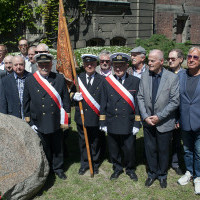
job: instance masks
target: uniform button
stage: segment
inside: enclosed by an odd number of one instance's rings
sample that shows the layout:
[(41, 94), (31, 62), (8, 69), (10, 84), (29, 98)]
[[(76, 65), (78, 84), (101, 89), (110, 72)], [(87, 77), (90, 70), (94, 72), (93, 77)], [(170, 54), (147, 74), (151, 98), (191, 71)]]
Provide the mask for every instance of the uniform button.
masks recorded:
[(54, 113), (55, 112), (50, 113), (53, 115)]
[(125, 111), (125, 109), (122, 110)]
[(87, 109), (84, 110), (87, 111)]
[(115, 117), (117, 118), (119, 116), (116, 115)]
[(92, 95), (95, 96), (95, 94)]
[(43, 100), (46, 98), (42, 97), (42, 101)]
[(46, 113), (43, 113), (44, 116)]
[(97, 86), (97, 91), (99, 89)]
[(123, 103), (125, 104), (127, 102), (124, 101)]
[(41, 106), (44, 107), (44, 105)]
[(119, 110), (117, 109), (116, 107), (115, 111)]
[(39, 90), (38, 88), (37, 92), (41, 91)]
[(53, 104), (51, 104), (51, 107), (53, 107)]
[(110, 95), (113, 96), (113, 94)]

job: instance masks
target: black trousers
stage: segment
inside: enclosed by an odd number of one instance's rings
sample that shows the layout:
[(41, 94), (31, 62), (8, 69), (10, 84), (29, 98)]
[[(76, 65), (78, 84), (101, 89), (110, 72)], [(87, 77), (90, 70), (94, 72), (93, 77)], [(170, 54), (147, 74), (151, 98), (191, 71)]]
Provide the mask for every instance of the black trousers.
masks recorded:
[[(98, 169), (100, 164), (100, 149), (101, 151), (100, 135), (101, 133), (98, 126), (96, 127), (86, 127), (88, 136), (89, 143), (91, 156), (92, 161), (94, 170), (95, 169)], [(77, 123), (77, 128), (79, 136), (79, 144), (81, 159), (81, 168), (89, 168), (89, 166), (87, 152), (84, 135), (83, 129), (82, 125), (78, 125)]]
[(155, 178), (162, 179), (167, 178), (167, 173), (169, 161), (169, 150), (170, 142), (172, 134), (172, 131), (160, 133), (156, 128), (157, 127), (144, 127), (144, 139), (145, 151), (148, 167), (148, 177), (151, 178)]
[[(110, 157), (111, 163), (112, 161), (114, 171), (123, 171), (123, 166), (125, 167), (127, 173), (135, 170), (135, 166), (136, 158), (135, 154), (136, 140), (136, 136), (131, 135), (133, 134), (121, 135), (108, 133), (108, 146)], [(123, 152), (124, 160), (124, 165), (123, 165), (121, 151)]]
[(175, 129), (173, 130), (172, 139), (172, 162), (171, 164), (172, 168), (176, 168), (179, 167), (179, 162), (180, 164), (179, 160), (181, 155), (181, 129)]
[(53, 133), (48, 134), (38, 133), (38, 134), (41, 139), (45, 153), (51, 169), (56, 173), (58, 172), (62, 172), (63, 170), (64, 161), (63, 150), (63, 133), (61, 129)]

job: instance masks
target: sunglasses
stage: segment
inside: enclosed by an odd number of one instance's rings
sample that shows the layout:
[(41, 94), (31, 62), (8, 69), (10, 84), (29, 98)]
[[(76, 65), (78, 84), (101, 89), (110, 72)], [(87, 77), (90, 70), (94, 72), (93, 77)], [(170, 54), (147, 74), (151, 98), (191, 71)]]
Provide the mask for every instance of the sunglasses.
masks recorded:
[(173, 62), (177, 60), (179, 58), (172, 58), (174, 57), (166, 59), (169, 61), (171, 60)]
[(189, 55), (187, 55), (187, 59), (190, 60), (193, 58), (196, 62), (197, 61), (199, 60), (199, 56), (193, 55), (195, 56)]
[(100, 60), (100, 63), (105, 63), (103, 62), (109, 63), (111, 61), (109, 60)]
[(48, 51), (35, 51), (36, 54), (41, 53), (48, 53)]

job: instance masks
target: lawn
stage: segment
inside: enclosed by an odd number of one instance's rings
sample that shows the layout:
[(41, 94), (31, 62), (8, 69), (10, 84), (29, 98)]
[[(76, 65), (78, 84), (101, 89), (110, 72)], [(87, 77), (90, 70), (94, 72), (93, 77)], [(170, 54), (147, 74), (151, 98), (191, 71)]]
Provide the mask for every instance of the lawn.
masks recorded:
[(138, 182), (134, 182), (124, 173), (115, 181), (110, 181), (109, 178), (112, 173), (112, 166), (108, 159), (108, 154), (100, 167), (99, 174), (94, 176), (95, 177), (91, 179), (89, 171), (83, 176), (78, 175), (78, 170), (80, 166), (79, 162), (80, 158), (79, 158), (78, 135), (76, 131), (76, 126), (74, 122), (72, 122), (72, 129), (68, 134), (65, 140), (67, 148), (65, 159), (65, 172), (68, 178), (64, 181), (52, 175), (48, 177), (47, 181), (45, 185), (42, 189), (32, 200), (90, 200), (138, 200), (142, 199), (161, 200), (168, 200), (177, 199), (182, 200), (189, 199), (191, 200), (196, 199), (200, 199), (197, 195), (194, 194), (194, 188), (192, 182), (185, 186), (181, 186), (176, 183), (179, 177), (172, 169), (169, 169), (168, 180), (168, 187), (165, 189), (161, 189), (158, 181), (156, 180), (154, 184), (149, 188), (144, 187), (144, 183), (147, 177), (143, 153), (143, 135), (141, 129), (137, 137), (137, 167), (136, 172), (139, 178)]

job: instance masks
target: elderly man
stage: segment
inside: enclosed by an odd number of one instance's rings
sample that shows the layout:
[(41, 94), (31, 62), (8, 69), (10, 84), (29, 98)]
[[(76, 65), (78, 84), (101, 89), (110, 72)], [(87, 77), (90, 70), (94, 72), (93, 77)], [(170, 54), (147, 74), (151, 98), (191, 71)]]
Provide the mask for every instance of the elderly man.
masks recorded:
[(7, 49), (6, 45), (2, 44), (0, 44), (0, 69), (3, 70), (4, 70), (5, 66), (4, 65), (4, 59), (7, 53)]
[(20, 40), (19, 40), (18, 44), (18, 48), (20, 52), (20, 54), (24, 59), (25, 61), (28, 60), (28, 41), (24, 38)]
[[(172, 161), (171, 165), (172, 167), (178, 175), (182, 175), (182, 171), (180, 167), (179, 166), (180, 161), (179, 161), (181, 154), (181, 132), (178, 120), (179, 116), (177, 113), (177, 118), (175, 128), (172, 135)], [(184, 70), (181, 66), (184, 60), (184, 55), (181, 49), (172, 49), (169, 53), (168, 57), (169, 69), (171, 71), (174, 73), (179, 75), (179, 73), (183, 70)], [(178, 109), (177, 112), (178, 114)]]
[(142, 47), (140, 46), (138, 47), (137, 47), (131, 50), (130, 53), (131, 53), (132, 67), (130, 67), (127, 69), (127, 73), (129, 73), (131, 75), (135, 76), (139, 78), (141, 78), (142, 73), (146, 70), (148, 66), (145, 63), (146, 54), (146, 50)]
[(167, 172), (169, 160), (169, 144), (171, 139), (171, 135), (175, 125), (175, 112), (179, 105), (179, 85), (178, 76), (168, 71), (163, 68), (164, 59), (163, 52), (159, 50), (155, 49), (149, 52), (148, 62), (149, 68), (143, 73), (140, 84), (138, 96), (138, 102), (141, 116), (143, 120), (144, 137), (144, 141), (146, 157), (148, 165), (148, 177), (145, 183), (147, 187), (151, 186), (156, 179), (158, 179), (160, 183), (161, 188), (167, 188)]
[(3, 114), (8, 114), (24, 119), (23, 108), (23, 96), (25, 79), (30, 75), (26, 70), (25, 72), (25, 63), (24, 58), (18, 55), (13, 57), (12, 61), (13, 67), (13, 71), (10, 75), (3, 78), (2, 82), (3, 88), (0, 92), (1, 92), (0, 108), (0, 112), (5, 113)]
[[(81, 73), (78, 79), (81, 93), (76, 92), (73, 98), (76, 102), (82, 100), (83, 105), (84, 117), (84, 124), (87, 130), (88, 138), (91, 149), (91, 155), (93, 163), (94, 170), (94, 174), (99, 174), (100, 156), (100, 150), (101, 145), (99, 140), (101, 133), (99, 129), (99, 114), (101, 93), (100, 92), (101, 90), (103, 77), (94, 71), (97, 65), (98, 56), (90, 54), (82, 54), (83, 65), (85, 72)], [(75, 115), (75, 121), (77, 125), (77, 128), (79, 136), (79, 142), (81, 157), (81, 166), (79, 170), (79, 175), (84, 175), (89, 168), (85, 141), (80, 111), (78, 104), (76, 104)]]
[(189, 51), (187, 57), (187, 64), (188, 68), (186, 71), (182, 71), (179, 76), (180, 78), (180, 124), (182, 131), (182, 137), (184, 149), (184, 158), (186, 169), (185, 175), (181, 177), (177, 182), (181, 185), (186, 185), (193, 178), (194, 181), (195, 191), (196, 194), (200, 194), (200, 125), (199, 121), (200, 117), (200, 47), (192, 47)]
[[(130, 58), (130, 56), (126, 54), (122, 53), (116, 53), (111, 55), (115, 75), (110, 75), (105, 78), (103, 82), (102, 92), (101, 96), (100, 123), (100, 129), (108, 133), (108, 144), (110, 159), (113, 165), (114, 173), (111, 175), (110, 180), (117, 179), (123, 172), (123, 167), (125, 167), (126, 173), (132, 181), (136, 181), (139, 179), (135, 173), (136, 161), (135, 151), (136, 135), (139, 130), (140, 121), (138, 105), (136, 96), (139, 88), (139, 79), (133, 76), (128, 75), (126, 72)], [(124, 163), (122, 163), (122, 158), (121, 151), (123, 152), (124, 158)]]
[(99, 59), (100, 65), (96, 67), (96, 72), (103, 76), (107, 76), (114, 73), (113, 70), (111, 63), (110, 56), (111, 55), (109, 51), (103, 50), (99, 55)]
[(5, 66), (6, 74), (11, 74), (13, 71), (13, 65), (12, 61), (13, 57), (12, 55), (7, 55), (9, 56), (6, 56), (4, 60)]
[[(35, 52), (36, 54), (41, 53), (49, 53), (49, 48), (46, 44), (42, 43), (38, 44), (35, 50)], [(51, 71), (55, 73), (58, 73), (56, 69), (57, 60), (53, 59), (52, 62), (52, 67)], [(35, 73), (37, 70), (37, 68), (34, 64), (32, 68), (32, 73)]]
[(31, 46), (28, 50), (28, 61), (26, 63), (25, 69), (29, 72), (31, 72), (32, 74), (33, 70), (34, 68), (34, 72), (37, 71), (37, 67), (34, 57), (36, 55), (35, 50), (36, 52), (36, 46)]
[(24, 111), (25, 119), (36, 132), (37, 132), (41, 139), (44, 147), (45, 152), (51, 168), (57, 176), (61, 179), (65, 180), (66, 176), (63, 171), (63, 166), (64, 162), (63, 155), (63, 133), (61, 128), (67, 128), (69, 123), (70, 111), (70, 100), (66, 84), (64, 77), (60, 74), (55, 73), (51, 72), (53, 55), (43, 53), (35, 55), (34, 59), (37, 61), (38, 71), (26, 79), (24, 93)]

